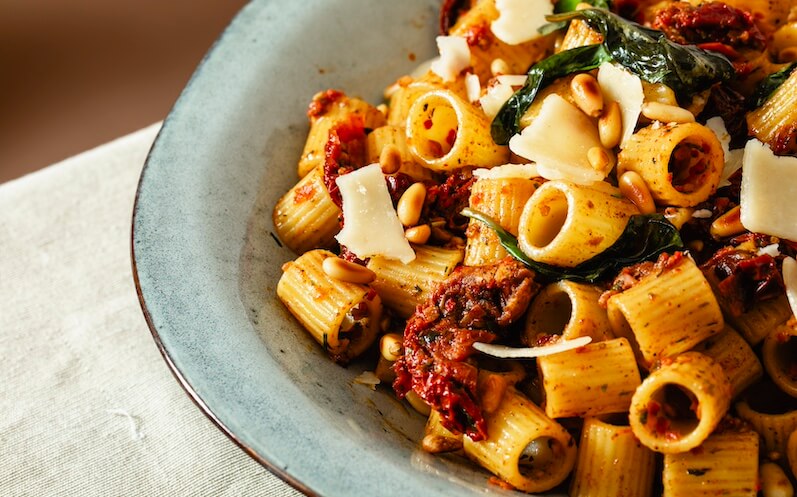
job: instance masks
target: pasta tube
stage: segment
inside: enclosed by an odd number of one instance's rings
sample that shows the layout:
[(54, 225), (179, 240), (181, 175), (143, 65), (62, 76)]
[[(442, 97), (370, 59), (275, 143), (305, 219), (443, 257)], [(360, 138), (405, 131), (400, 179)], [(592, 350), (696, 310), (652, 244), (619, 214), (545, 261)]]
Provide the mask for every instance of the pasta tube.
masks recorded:
[(613, 335), (606, 311), (598, 302), (602, 290), (596, 286), (564, 280), (544, 287), (533, 300), (529, 308), (522, 337), (525, 343), (533, 345), (539, 335), (561, 335), (565, 340), (589, 335), (595, 341), (609, 340)]
[(334, 90), (318, 93), (314, 98), (309, 109), (310, 129), (298, 166), (298, 177), (303, 177), (318, 166), (325, 163), (325, 150), (330, 129), (337, 124), (348, 121), (355, 116), (362, 118), (365, 128), (370, 129), (378, 128), (386, 123), (385, 115), (375, 107), (360, 99), (348, 97), (341, 92)]
[(797, 322), (793, 317), (788, 323), (778, 327), (770, 333), (764, 341), (761, 351), (763, 364), (774, 383), (784, 392), (793, 397), (797, 397)]
[(393, 126), (388, 125), (377, 128), (367, 135), (366, 150), (368, 164), (379, 162), (385, 149), (392, 148), (397, 155), (399, 166), (398, 170), (387, 174), (403, 173), (418, 181), (428, 180), (433, 179), (433, 173), (429, 170), (417, 164), (409, 150), (405, 131), (403, 127)]
[(723, 368), (731, 383), (733, 397), (735, 397), (748, 387), (760, 379), (763, 374), (763, 369), (761, 363), (753, 350), (743, 337), (727, 325), (722, 332), (700, 343), (694, 350), (712, 358)]
[(638, 209), (615, 188), (605, 183), (597, 183), (587, 186), (559, 180), (546, 182), (536, 190), (524, 207), (518, 226), (518, 243), (522, 251), (535, 261), (566, 267), (573, 267), (592, 258), (613, 244), (622, 234), (631, 215), (639, 214)]
[(606, 341), (592, 343), (580, 348), (537, 358), (537, 366), (542, 379), (545, 398), (544, 404), (546, 415), (552, 418), (577, 416), (581, 417), (628, 411), (633, 393), (641, 383), (639, 370), (634, 359), (634, 354), (628, 341), (622, 337)]
[[(475, 182), (472, 187), (469, 202), (470, 207), (491, 217), (513, 235), (517, 235), (520, 215), (526, 202), (540, 183), (532, 179), (518, 178), (483, 178)], [(506, 251), (501, 245), (496, 233), (477, 220), (471, 219), (467, 229), (467, 242), (466, 246), (464, 264), (470, 266), (486, 265), (502, 259), (508, 255)]]
[(627, 171), (636, 171), (644, 180), (657, 204), (669, 206), (691, 207), (703, 202), (716, 191), (724, 165), (724, 152), (716, 135), (708, 128), (697, 123), (672, 123), (647, 126), (632, 135), (618, 156), (617, 170), (618, 177)]
[(606, 422), (594, 417), (585, 418), (580, 440), (578, 456), (570, 487), (569, 497), (649, 497), (652, 492), (655, 462), (655, 454), (637, 440), (629, 426), (620, 426)]
[(367, 265), (376, 275), (376, 279), (370, 284), (381, 297), (384, 305), (392, 309), (402, 317), (409, 317), (414, 311), (416, 306), (428, 298), (436, 284), (444, 280), (463, 259), (463, 251), (459, 249), (448, 249), (423, 245), (413, 245), (416, 257), (412, 262), (405, 264), (399, 261), (378, 256), (371, 258)]
[(767, 143), (775, 153), (780, 154), (797, 152), (797, 130), (794, 129), (797, 117), (797, 71), (792, 71), (791, 75), (772, 93), (762, 106), (748, 113), (747, 121), (751, 134), (762, 142)]
[(491, 31), (491, 23), (500, 16), (495, 5), (495, 0), (481, 0), (465, 13), (450, 30), (449, 34), (455, 36), (461, 36), (467, 39), (476, 39), (478, 43), (470, 44), (471, 64), (474, 73), (478, 75), (482, 82), (487, 81), (492, 75), (491, 67), (494, 60), (502, 60), (505, 64), (506, 74), (524, 74), (533, 63), (541, 59), (552, 49), (555, 40), (553, 36), (541, 36), (526, 42), (514, 45), (507, 44), (498, 39)]
[(680, 257), (667, 267), (647, 275), (632, 287), (609, 298), (607, 304), (608, 315), (615, 335), (627, 337), (637, 346), (640, 362), (647, 368), (659, 359), (689, 350), (700, 342), (722, 331), (724, 324), (722, 313), (709, 285), (701, 272), (689, 257)]
[(325, 250), (313, 250), (288, 263), (283, 266), (283, 273), (277, 285), (277, 295), (289, 310), (319, 344), (338, 362), (345, 363), (364, 352), (374, 341), (378, 332), (382, 308), (379, 296), (366, 285), (350, 283), (330, 278), (321, 267), (325, 258), (337, 256)]
[(755, 497), (758, 493), (758, 436), (753, 432), (725, 432), (714, 434), (707, 438), (697, 450), (673, 454), (665, 454), (663, 474), (664, 497), (712, 497), (718, 495), (740, 497)]
[(298, 183), (279, 199), (274, 208), (272, 217), (276, 233), (280, 240), (293, 251), (300, 254), (314, 248), (325, 248), (332, 247), (335, 243), (334, 237), (340, 229), (338, 218), (341, 212), (332, 200), (324, 183), (323, 176), (323, 167), (317, 167), (312, 171), (304, 176)]
[(793, 476), (797, 479), (797, 429), (791, 433), (788, 439), (787, 444), (787, 459)]
[(445, 90), (435, 90), (419, 95), (409, 110), (406, 124), (410, 150), (417, 160), (426, 167), (438, 171), (449, 171), (467, 166), (490, 167), (506, 163), (509, 158), (509, 147), (497, 145), (493, 142), (490, 132), (490, 122), (485, 115), (453, 92)]
[(474, 443), (468, 436), (463, 438), (465, 454), (470, 458), (519, 490), (527, 492), (544, 492), (561, 483), (572, 470), (576, 457), (575, 441), (563, 427), (545, 415), (543, 411), (513, 388), (509, 387), (503, 397), (501, 403), (495, 411), (486, 416), (487, 428), (489, 439)]
[(641, 443), (655, 451), (669, 454), (685, 452), (698, 446), (706, 440), (728, 410), (731, 396), (731, 385), (722, 368), (710, 358), (697, 352), (687, 352), (663, 363), (647, 377), (633, 395), (629, 416), (630, 424), (634, 433)]
[(439, 412), (432, 409), (429, 415), (424, 431), (425, 435), (421, 444), (424, 451), (431, 453), (438, 453), (455, 451), (461, 449), (463, 445), (463, 435), (453, 433), (443, 426)]
[(760, 436), (763, 442), (765, 453), (775, 453), (779, 455), (784, 455), (787, 451), (787, 443), (791, 435), (797, 428), (797, 410), (776, 413), (762, 412), (764, 410), (755, 410), (746, 399), (735, 404), (735, 409), (738, 416), (742, 419), (750, 423)]

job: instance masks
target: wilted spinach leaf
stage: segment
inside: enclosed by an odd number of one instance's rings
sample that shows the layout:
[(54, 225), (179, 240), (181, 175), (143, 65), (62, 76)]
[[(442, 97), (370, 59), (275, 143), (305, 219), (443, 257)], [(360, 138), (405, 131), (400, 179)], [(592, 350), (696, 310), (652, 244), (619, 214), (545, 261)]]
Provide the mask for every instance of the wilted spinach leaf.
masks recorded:
[(631, 216), (622, 234), (617, 241), (603, 252), (573, 268), (564, 268), (534, 261), (519, 249), (517, 238), (502, 228), (495, 220), (476, 210), (466, 208), (460, 213), (465, 216), (483, 222), (495, 232), (501, 244), (509, 254), (535, 271), (545, 280), (554, 281), (565, 279), (592, 283), (615, 275), (623, 268), (640, 262), (654, 259), (663, 253), (683, 249), (683, 243), (677, 229), (660, 214), (639, 215)]
[(792, 62), (791, 64), (777, 72), (771, 74), (765, 78), (758, 84), (754, 93), (751, 99), (752, 103), (752, 108), (760, 107), (779, 86), (790, 76), (792, 72), (797, 66), (797, 62)]
[(519, 131), (521, 118), (533, 101), (538, 91), (556, 79), (571, 73), (591, 70), (606, 61), (614, 61), (649, 83), (662, 83), (669, 86), (681, 100), (718, 82), (727, 81), (735, 74), (733, 66), (727, 58), (722, 55), (704, 50), (692, 45), (680, 45), (667, 39), (661, 31), (648, 28), (624, 19), (604, 9), (591, 8), (546, 17), (550, 22), (564, 22), (581, 18), (605, 37), (602, 44), (576, 48), (558, 53), (539, 62), (529, 69), (527, 83), (507, 101), (493, 121), (491, 129), (493, 140), (498, 144), (507, 144), (510, 137)]
[(501, 109), (491, 125), (491, 132), (493, 140), (498, 144), (506, 144), (514, 133), (519, 130), (521, 118), (533, 101), (538, 91), (548, 85), (556, 79), (575, 72), (588, 71), (611, 59), (609, 53), (600, 45), (590, 45), (557, 53), (537, 63), (529, 69), (526, 83), (523, 88), (514, 93)]

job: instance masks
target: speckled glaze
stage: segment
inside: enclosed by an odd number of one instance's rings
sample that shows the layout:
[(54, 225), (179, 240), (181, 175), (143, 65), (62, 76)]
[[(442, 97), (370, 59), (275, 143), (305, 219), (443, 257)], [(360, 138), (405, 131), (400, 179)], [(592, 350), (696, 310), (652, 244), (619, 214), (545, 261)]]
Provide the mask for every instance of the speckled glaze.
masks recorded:
[(271, 211), (276, 200), (297, 181), (296, 166), (307, 131), (306, 106), (315, 92), (333, 87), (378, 103), (384, 87), (423, 60), (435, 53), (434, 40), (438, 2), (431, 0), (355, 0), (323, 1), (255, 0), (243, 9), (205, 58), (169, 115), (151, 151), (140, 181), (134, 212), (132, 251), (134, 272), (142, 306), (156, 342), (179, 381), (203, 411), (246, 452), (306, 494), (328, 496), (417, 496), (518, 495), (487, 484), (488, 474), (458, 458), (429, 456), (418, 449), (424, 420), (398, 403), (387, 389), (372, 390), (352, 380), (374, 361), (342, 368), (332, 363), (289, 315), (274, 294), (282, 263), (295, 257), (272, 238)]

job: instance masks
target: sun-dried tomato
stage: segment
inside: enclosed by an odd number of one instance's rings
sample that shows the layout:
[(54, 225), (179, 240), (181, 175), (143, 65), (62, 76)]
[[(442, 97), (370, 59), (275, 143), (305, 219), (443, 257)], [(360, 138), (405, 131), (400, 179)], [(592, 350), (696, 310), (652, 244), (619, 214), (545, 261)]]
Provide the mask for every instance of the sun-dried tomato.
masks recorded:
[(766, 39), (756, 25), (752, 16), (749, 12), (737, 9), (719, 1), (702, 3), (696, 7), (686, 2), (676, 2), (659, 11), (652, 21), (652, 27), (663, 31), (669, 39), (682, 44), (695, 44), (718, 43), (724, 44), (734, 48), (751, 48), (762, 51), (766, 45)]

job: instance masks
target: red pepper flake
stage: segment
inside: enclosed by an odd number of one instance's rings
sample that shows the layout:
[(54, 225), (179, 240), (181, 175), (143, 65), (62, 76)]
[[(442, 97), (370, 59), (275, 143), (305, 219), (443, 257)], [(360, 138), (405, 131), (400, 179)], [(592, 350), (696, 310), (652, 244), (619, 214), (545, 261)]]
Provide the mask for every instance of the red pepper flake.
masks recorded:
[(307, 116), (311, 119), (320, 117), (327, 112), (330, 106), (338, 100), (345, 97), (345, 94), (338, 90), (330, 89), (316, 94), (308, 107)]
[(453, 147), (457, 137), (457, 130), (455, 129), (450, 129), (446, 137), (446, 140), (449, 146), (449, 147)]
[(293, 200), (295, 204), (299, 204), (304, 202), (312, 198), (315, 193), (315, 189), (313, 184), (308, 184), (299, 188), (295, 191)]
[(428, 119), (424, 121), (424, 128), (428, 130), (432, 128), (433, 124), (433, 121), (430, 119)]

